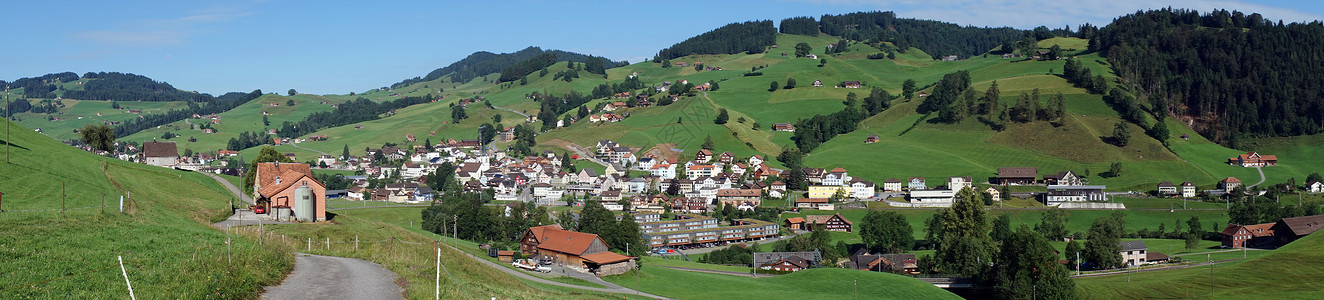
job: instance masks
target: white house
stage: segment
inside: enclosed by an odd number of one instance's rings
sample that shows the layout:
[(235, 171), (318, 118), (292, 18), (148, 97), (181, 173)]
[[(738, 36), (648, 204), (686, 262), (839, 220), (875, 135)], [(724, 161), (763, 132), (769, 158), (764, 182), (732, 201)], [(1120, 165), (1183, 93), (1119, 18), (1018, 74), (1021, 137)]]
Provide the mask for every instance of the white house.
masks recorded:
[(965, 177), (950, 177), (948, 183), (948, 189), (955, 191), (959, 191), (967, 187), (970, 187), (972, 183), (972, 178), (967, 176)]
[(1324, 192), (1324, 183), (1323, 183), (1319, 181), (1315, 181), (1307, 184), (1307, 190), (1311, 193), (1320, 193)]
[(850, 184), (850, 197), (858, 199), (866, 199), (872, 197), (876, 194), (876, 185), (872, 182), (861, 180), (853, 180)]
[(822, 185), (839, 186), (846, 185), (850, 180), (846, 170), (842, 168), (835, 168), (823, 176)]
[(898, 192), (902, 191), (902, 182), (898, 179), (894, 178), (890, 178), (884, 181), (883, 190), (890, 192)]

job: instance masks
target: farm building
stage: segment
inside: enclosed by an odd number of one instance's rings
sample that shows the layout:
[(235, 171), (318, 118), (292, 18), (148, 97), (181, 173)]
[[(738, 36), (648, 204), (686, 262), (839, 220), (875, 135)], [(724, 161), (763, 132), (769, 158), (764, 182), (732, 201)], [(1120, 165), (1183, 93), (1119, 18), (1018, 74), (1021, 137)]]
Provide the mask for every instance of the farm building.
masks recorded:
[(312, 177), (311, 169), (307, 164), (295, 163), (271, 163), (258, 163), (254, 185), (255, 198), (258, 205), (266, 209), (268, 215), (272, 216), (279, 220), (288, 220), (292, 218), (304, 221), (326, 221), (326, 189), (324, 185)]

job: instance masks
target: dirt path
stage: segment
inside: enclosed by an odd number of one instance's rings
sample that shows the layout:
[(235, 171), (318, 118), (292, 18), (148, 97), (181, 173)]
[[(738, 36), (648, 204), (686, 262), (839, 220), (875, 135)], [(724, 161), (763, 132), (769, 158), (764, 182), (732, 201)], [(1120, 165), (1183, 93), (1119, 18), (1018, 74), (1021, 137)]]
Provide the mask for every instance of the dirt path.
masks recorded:
[(267, 287), (261, 299), (402, 299), (403, 288), (393, 283), (398, 276), (376, 263), (359, 259), (297, 253), (295, 258), (296, 264), (294, 270), (280, 285)]

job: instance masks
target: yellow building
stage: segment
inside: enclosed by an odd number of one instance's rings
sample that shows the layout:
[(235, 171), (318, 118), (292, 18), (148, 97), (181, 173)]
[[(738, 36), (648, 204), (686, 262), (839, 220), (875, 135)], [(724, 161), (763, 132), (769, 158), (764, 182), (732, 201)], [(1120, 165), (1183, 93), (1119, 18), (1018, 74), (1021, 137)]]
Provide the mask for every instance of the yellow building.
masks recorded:
[(834, 196), (839, 191), (845, 196), (849, 196), (849, 190), (844, 186), (810, 186), (808, 190), (809, 198), (830, 198)]

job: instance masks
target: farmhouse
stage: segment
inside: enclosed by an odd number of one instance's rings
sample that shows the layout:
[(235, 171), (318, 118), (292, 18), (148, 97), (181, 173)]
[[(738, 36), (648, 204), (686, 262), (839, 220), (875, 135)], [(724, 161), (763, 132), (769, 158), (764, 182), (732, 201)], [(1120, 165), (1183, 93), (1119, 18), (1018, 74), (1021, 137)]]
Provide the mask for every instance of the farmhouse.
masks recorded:
[(1048, 185), (1068, 185), (1075, 186), (1084, 185), (1084, 184), (1080, 177), (1076, 175), (1073, 171), (1067, 170), (1069, 171), (1059, 172), (1055, 174), (1044, 176), (1044, 183)]
[(1222, 245), (1226, 247), (1236, 248), (1247, 247), (1268, 246), (1272, 245), (1276, 242), (1272, 228), (1276, 223), (1265, 223), (1261, 224), (1247, 225), (1230, 224), (1221, 232), (1222, 238)]
[(821, 258), (818, 252), (814, 251), (808, 252), (757, 252), (753, 254), (753, 260), (758, 263), (760, 269), (792, 272), (815, 267)]
[(815, 230), (821, 228), (828, 231), (848, 232), (852, 232), (852, 223), (839, 213), (832, 215), (809, 215), (804, 217), (806, 230)]
[(1037, 173), (1037, 168), (1033, 167), (999, 167), (997, 177), (999, 184), (1006, 185), (1028, 185), (1036, 183)]
[(866, 249), (862, 248), (850, 257), (847, 267), (858, 270), (863, 270), (879, 272), (889, 272), (905, 274), (918, 274), (919, 270), (915, 254), (870, 254)]
[(990, 194), (989, 195), (992, 201), (999, 202), (1002, 200), (1001, 193), (1002, 195), (1001, 191), (994, 187), (991, 186), (984, 190), (984, 193)]
[(1244, 167), (1252, 167), (1277, 166), (1277, 160), (1275, 155), (1262, 155), (1255, 152), (1248, 152), (1248, 153), (1227, 159), (1230, 165), (1238, 165)]
[(789, 123), (775, 123), (772, 128), (774, 131), (793, 132), (795, 129), (794, 125)]
[(1282, 244), (1286, 244), (1317, 231), (1324, 226), (1324, 215), (1302, 216), (1301, 217), (1285, 218), (1274, 224), (1271, 229), (1278, 243)]
[(1180, 194), (1178, 186), (1174, 184), (1169, 181), (1163, 181), (1157, 185), (1157, 189), (1156, 194), (1161, 197), (1175, 196)]
[(141, 157), (142, 162), (149, 165), (166, 167), (176, 165), (179, 157), (177, 148), (175, 142), (144, 142)]
[(871, 144), (876, 143), (880, 141), (880, 137), (878, 135), (874, 134), (875, 135), (870, 135), (866, 137), (865, 142), (867, 144)]
[(529, 228), (521, 240), (521, 252), (526, 255), (537, 256), (546, 259), (550, 259), (573, 269), (588, 270), (598, 276), (605, 276), (623, 273), (627, 270), (635, 267), (634, 258), (610, 252), (609, 247), (598, 235), (565, 230), (558, 225), (548, 225)]
[(326, 189), (324, 185), (312, 177), (309, 165), (297, 163), (283, 163), (271, 162), (258, 164), (254, 184), (255, 197), (257, 205), (264, 207), (269, 215), (274, 217), (278, 220), (288, 220), (292, 217), (302, 221), (326, 221)]
[(847, 88), (860, 88), (863, 84), (859, 81), (843, 81), (842, 83), (842, 87)]

